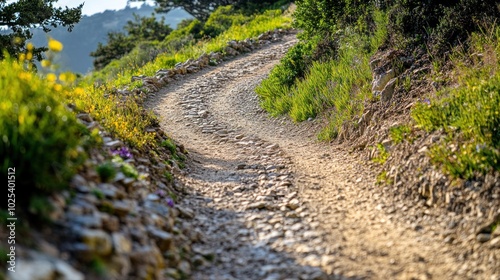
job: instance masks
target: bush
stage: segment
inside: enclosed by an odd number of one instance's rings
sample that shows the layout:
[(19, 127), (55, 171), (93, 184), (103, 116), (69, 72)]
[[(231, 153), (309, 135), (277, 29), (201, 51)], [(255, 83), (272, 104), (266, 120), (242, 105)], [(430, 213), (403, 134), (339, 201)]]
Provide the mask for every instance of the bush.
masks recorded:
[(40, 79), (36, 74), (23, 69), (23, 65), (9, 58), (0, 62), (0, 121), (0, 157), (1, 173), (6, 179), (8, 167), (15, 168), (17, 196), (18, 200), (25, 201), (37, 193), (49, 193), (64, 188), (67, 184), (67, 180), (73, 174), (81, 159), (78, 150), (82, 134), (85, 129), (76, 119), (74, 115), (62, 104), (62, 87), (52, 81)]
[(432, 50), (436, 53), (440, 54), (447, 51), (450, 47), (466, 41), (467, 37), (471, 32), (478, 31), (484, 24), (494, 22), (500, 18), (500, 11), (498, 5), (498, 1), (492, 0), (468, 0), (452, 1), (448, 0), (430, 1), (408, 0), (396, 0), (390, 12), (390, 30), (394, 33), (400, 34), (412, 44), (430, 43)]
[(216, 10), (212, 13), (206, 22), (201, 33), (206, 36), (215, 37), (227, 30), (233, 25), (241, 25), (249, 21), (251, 19), (245, 16), (237, 11), (236, 12), (232, 6), (221, 6)]

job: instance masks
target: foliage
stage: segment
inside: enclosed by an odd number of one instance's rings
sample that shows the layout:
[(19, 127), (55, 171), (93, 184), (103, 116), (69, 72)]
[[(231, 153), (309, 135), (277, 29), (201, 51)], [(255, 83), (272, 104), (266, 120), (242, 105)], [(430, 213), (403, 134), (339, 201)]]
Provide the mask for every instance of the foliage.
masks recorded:
[(390, 17), (390, 30), (395, 33), (400, 34), (411, 43), (429, 43), (434, 51), (440, 53), (447, 51), (450, 46), (455, 46), (466, 41), (468, 35), (472, 32), (480, 30), (483, 24), (494, 22), (500, 18), (500, 10), (498, 6), (498, 1), (492, 0), (466, 0), (452, 1), (448, 0), (430, 1), (406, 0), (395, 0), (395, 5), (391, 8)]
[(329, 113), (329, 123), (319, 135), (320, 139), (329, 140), (336, 137), (340, 131), (343, 123), (362, 113), (364, 99), (370, 96), (370, 89), (371, 73), (368, 62), (371, 56), (385, 40), (387, 33), (385, 26), (387, 19), (382, 12), (374, 12), (374, 28), (370, 37), (359, 32), (359, 28), (348, 27), (335, 33), (334, 38), (321, 40), (316, 36), (306, 41), (302, 41), (289, 51), (277, 67), (273, 69), (268, 79), (264, 80), (256, 90), (261, 99), (261, 106), (273, 115), (288, 113), (294, 121), (301, 121), (315, 117), (319, 114), (325, 112)]
[(111, 180), (115, 177), (117, 172), (115, 168), (112, 163), (108, 162), (101, 164), (95, 168), (102, 182), (107, 182)]
[(66, 187), (68, 178), (72, 175), (82, 159), (81, 154), (78, 150), (82, 142), (82, 138), (86, 129), (76, 121), (75, 114), (71, 113), (64, 104), (63, 96), (69, 89), (55, 82), (55, 75), (48, 75), (46, 79), (41, 78), (29, 70), (25, 70), (26, 61), (15, 61), (8, 57), (0, 63), (0, 126), (0, 157), (1, 173), (5, 178), (9, 167), (15, 168), (16, 185), (24, 191), (16, 193), (20, 201), (26, 201), (37, 193), (49, 193)]
[(202, 35), (211, 37), (215, 37), (228, 29), (234, 25), (240, 25), (244, 24), (252, 18), (245, 16), (234, 10), (233, 6), (220, 6), (217, 10), (213, 12), (207, 20), (203, 28)]
[[(0, 0), (0, 25), (9, 29), (12, 32), (0, 34), (0, 49), (8, 52), (10, 56), (14, 57), (27, 51), (25, 47), (25, 41), (32, 38), (32, 34), (29, 29), (35, 27), (43, 29), (46, 33), (54, 27), (61, 26), (68, 27), (69, 32), (73, 28), (74, 24), (78, 23), (81, 17), (81, 11), (83, 3), (75, 8), (57, 8), (53, 5), (58, 0), (30, 0), (14, 1)], [(34, 57), (41, 61), (42, 58), (42, 52), (48, 50), (44, 47), (35, 48), (31, 51)], [(4, 58), (4, 53), (0, 53), (0, 58)]]
[[(441, 91), (429, 104), (425, 103), (420, 104), (413, 110), (412, 115), (419, 126), (428, 131), (442, 130), (447, 136), (444, 140), (431, 149), (431, 158), (437, 163), (442, 165), (447, 172), (456, 177), (467, 178), (473, 178), (477, 175), (500, 169), (500, 73), (499, 69), (500, 49), (500, 28), (496, 27), (486, 34), (474, 34), (470, 42), (472, 49), (467, 52), (462, 52), (455, 50), (453, 59), (456, 65), (456, 70), (459, 74), (458, 87), (450, 88)], [(470, 56), (475, 53), (481, 53), (483, 56)]]
[(145, 41), (162, 41), (172, 30), (169, 26), (164, 23), (164, 17), (161, 21), (157, 21), (156, 17), (152, 13), (151, 17), (141, 17), (134, 13), (134, 21), (128, 21), (124, 29), (127, 33), (117, 32), (109, 32), (106, 45), (99, 43), (97, 49), (90, 54), (94, 59), (94, 66), (97, 71), (103, 68), (112, 61), (120, 58), (133, 50), (136, 46)]
[[(259, 11), (265, 7), (270, 9), (274, 9), (281, 5), (288, 3), (290, 1), (278, 0), (258, 1), (236, 0), (200, 0), (196, 1), (184, 0), (155, 0), (158, 7), (157, 11), (165, 13), (177, 7), (181, 7), (200, 21), (206, 21), (214, 10), (215, 10), (219, 7), (224, 6), (233, 5), (239, 9), (246, 12), (249, 14)], [(141, 2), (146, 0), (132, 0), (132, 2)]]
[(409, 138), (411, 133), (411, 129), (409, 126), (405, 125), (401, 125), (399, 126), (395, 126), (390, 128), (389, 130), (390, 136), (392, 140), (395, 144), (398, 144)]
[(379, 154), (372, 159), (375, 163), (383, 164), (386, 162), (390, 155), (383, 144), (379, 143), (374, 147), (377, 149), (378, 153)]
[(187, 59), (199, 57), (202, 53), (218, 52), (222, 52), (226, 46), (226, 43), (231, 40), (242, 40), (248, 38), (254, 37), (266, 31), (278, 28), (283, 28), (288, 26), (291, 20), (283, 16), (281, 11), (277, 10), (272, 10), (252, 17), (245, 25), (234, 25), (216, 37), (205, 40), (194, 40), (188, 39), (180, 49), (171, 49), (173, 42), (185, 40), (182, 34), (193, 34), (201, 23), (196, 20), (192, 21), (184, 31), (176, 30), (169, 35), (160, 45), (160, 49), (166, 48), (165, 52), (158, 53), (154, 60), (149, 61), (145, 64), (134, 64), (135, 59), (132, 54), (138, 54), (133, 51), (130, 56), (127, 56), (110, 64), (101, 71), (94, 73), (92, 79), (102, 82), (113, 81), (116, 86), (120, 86), (129, 85), (131, 76), (146, 75), (154, 75), (158, 69), (166, 69), (174, 67), (177, 63), (186, 61)]

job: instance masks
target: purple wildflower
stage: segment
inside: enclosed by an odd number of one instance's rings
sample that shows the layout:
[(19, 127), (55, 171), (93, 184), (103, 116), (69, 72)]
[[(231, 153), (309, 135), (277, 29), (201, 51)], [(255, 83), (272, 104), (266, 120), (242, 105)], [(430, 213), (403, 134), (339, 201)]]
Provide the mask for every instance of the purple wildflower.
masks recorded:
[(425, 103), (429, 105), (431, 104), (430, 100), (427, 98), (423, 100), (423, 103)]
[(174, 201), (170, 198), (166, 198), (165, 200), (168, 206), (173, 208), (174, 206)]
[(128, 159), (132, 158), (132, 154), (131, 153), (128, 149), (128, 148), (124, 146), (124, 147), (119, 148), (111, 153), (114, 155), (117, 155), (124, 159)]
[(157, 190), (156, 192), (156, 196), (157, 194), (160, 198), (164, 198), (166, 196), (166, 192), (162, 190)]

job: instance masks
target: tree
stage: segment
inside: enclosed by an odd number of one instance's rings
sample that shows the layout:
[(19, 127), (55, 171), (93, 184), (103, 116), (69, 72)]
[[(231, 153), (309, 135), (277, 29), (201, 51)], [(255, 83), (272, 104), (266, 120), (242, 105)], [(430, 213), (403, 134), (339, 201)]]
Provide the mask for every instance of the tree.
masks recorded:
[[(25, 51), (25, 41), (33, 38), (29, 28), (41, 28), (44, 32), (48, 32), (53, 28), (60, 26), (67, 27), (70, 32), (75, 24), (81, 20), (83, 3), (75, 8), (56, 8), (53, 4), (58, 0), (22, 0), (14, 1), (0, 0), (0, 26), (11, 30), (9, 33), (0, 35), (0, 48), (6, 50), (11, 56), (15, 56), (20, 53)], [(38, 47), (33, 50), (33, 56), (39, 60), (43, 59), (41, 53), (47, 50), (45, 47)], [(3, 53), (0, 53), (0, 58), (3, 58)]]
[[(189, 0), (155, 0), (156, 4), (158, 5), (157, 12), (162, 13), (166, 13), (174, 8), (181, 7), (196, 18), (202, 21), (206, 21), (211, 13), (216, 10), (220, 6), (233, 5), (235, 8), (250, 11), (278, 3), (287, 3), (291, 1), (287, 0), (278, 0), (258, 1), (236, 0), (199, 0), (195, 1)], [(128, 0), (131, 2), (143, 2), (146, 0)]]
[(112, 61), (118, 59), (132, 51), (140, 42), (149, 41), (162, 41), (172, 30), (169, 25), (165, 24), (165, 19), (163, 18), (159, 22), (153, 13), (150, 17), (141, 17), (134, 13), (134, 21), (128, 21), (124, 29), (127, 33), (121, 32), (114, 32), (108, 33), (108, 39), (106, 45), (99, 43), (97, 49), (89, 55), (95, 58), (93, 63), (96, 70), (102, 69)]

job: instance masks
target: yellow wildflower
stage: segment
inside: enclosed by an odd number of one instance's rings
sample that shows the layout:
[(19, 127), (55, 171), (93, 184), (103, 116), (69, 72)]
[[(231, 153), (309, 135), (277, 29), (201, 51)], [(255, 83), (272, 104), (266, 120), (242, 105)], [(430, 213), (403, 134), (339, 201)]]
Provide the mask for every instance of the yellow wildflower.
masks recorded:
[(55, 84), (54, 86), (54, 90), (58, 92), (62, 90), (63, 89), (62, 85), (58, 84)]
[(47, 74), (47, 80), (50, 82), (55, 82), (57, 78), (55, 74), (54, 73), (51, 73)]
[(26, 55), (26, 59), (29, 60), (31, 60), (33, 58), (33, 54), (30, 52), (29, 51)]
[(45, 60), (45, 59), (41, 61), (41, 66), (45, 68), (50, 66), (51, 65), (51, 61), (49, 60)]
[(48, 44), (49, 50), (56, 52), (58, 52), (62, 51), (63, 47), (63, 44), (60, 42), (51, 38), (50, 37)]
[(34, 46), (31, 42), (27, 44), (26, 49), (31, 52), (34, 48)]
[(23, 53), (22, 52), (19, 56), (19, 61), (24, 61), (26, 59), (26, 55)]
[(67, 75), (65, 73), (61, 73), (59, 76), (59, 80), (63, 82), (66, 82), (67, 80)]

